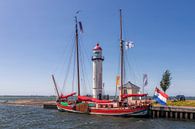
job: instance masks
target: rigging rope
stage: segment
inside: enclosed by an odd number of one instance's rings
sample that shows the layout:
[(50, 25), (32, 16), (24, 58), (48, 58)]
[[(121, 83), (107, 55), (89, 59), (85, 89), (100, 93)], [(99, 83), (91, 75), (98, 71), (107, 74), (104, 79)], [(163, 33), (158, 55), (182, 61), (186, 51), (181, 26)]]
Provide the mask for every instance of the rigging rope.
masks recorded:
[(73, 65), (73, 73), (72, 86), (72, 92), (74, 92), (74, 88), (75, 76), (76, 70), (75, 72), (76, 62), (75, 64), (76, 60), (76, 54), (75, 53), (76, 49), (74, 49), (74, 58), (73, 62), (74, 60)]
[(136, 82), (137, 77), (133, 67), (131, 65), (128, 58), (128, 57), (127, 53), (125, 56), (126, 60), (126, 64), (128, 65), (127, 69), (128, 67), (127, 72), (129, 72), (129, 77), (130, 75), (131, 72), (135, 78), (135, 84), (137, 81)]
[[(86, 89), (85, 85), (86, 87), (85, 81), (85, 77), (83, 68), (84, 62), (83, 61), (84, 59), (82, 58), (84, 58), (81, 50), (82, 50), (81, 48), (80, 50), (80, 55), (81, 69), (81, 73), (83, 77), (81, 80), (82, 80), (83, 86), (82, 84), (83, 88), (84, 89)], [(81, 47), (81, 45), (79, 43), (80, 49)], [(83, 90), (83, 91), (84, 91), (85, 90)]]
[[(85, 80), (84, 79), (84, 84), (86, 88), (84, 89), (88, 89), (87, 90), (88, 93), (89, 91), (88, 92), (89, 89), (91, 89), (89, 85), (90, 84), (89, 81), (90, 83), (89, 79), (89, 75), (88, 77), (89, 73), (88, 75), (86, 69), (86, 64), (84, 63), (85, 61), (85, 57), (88, 57), (86, 50), (86, 47), (84, 46), (84, 42), (83, 45), (81, 47), (81, 53), (82, 59), (81, 57), (82, 61), (82, 68), (83, 76)], [(79, 42), (82, 43), (82, 41)], [(89, 62), (88, 60), (87, 62)]]
[[(83, 77), (84, 79), (83, 80), (84, 86), (86, 90), (87, 95), (89, 92), (89, 88), (90, 90), (88, 75), (87, 77), (88, 73), (87, 75), (86, 64), (84, 63), (85, 61), (85, 57), (87, 54), (85, 52), (86, 52), (85, 49), (86, 51), (85, 47), (82, 47), (82, 49), (80, 49), (85, 51), (83, 52), (84, 51), (81, 52), (81, 56), (82, 58), (81, 59), (82, 65), (81, 69), (82, 67), (82, 71)], [(86, 79), (87, 79), (87, 80), (86, 81)], [(86, 82), (87, 82), (87, 83), (86, 84)], [(85, 55), (85, 54), (86, 54), (86, 55)]]
[[(128, 81), (128, 77), (131, 76), (131, 77), (135, 78), (135, 83), (136, 81), (137, 80), (138, 80), (137, 74), (136, 73), (132, 65), (133, 65), (134, 62), (135, 66), (137, 66), (137, 62), (136, 64), (135, 60), (130, 63), (129, 60), (128, 55), (129, 57), (128, 51), (123, 52), (125, 53), (124, 56), (125, 56), (125, 60), (126, 70), (125, 69), (126, 73), (126, 78)], [(128, 30), (130, 30), (126, 28), (129, 28), (125, 21), (127, 20), (123, 20), (123, 33), (124, 37), (123, 35), (125, 42), (127, 40), (128, 42), (127, 38), (127, 36), (129, 40), (129, 35), (128, 37), (129, 33)], [(132, 72), (132, 76), (130, 75)], [(132, 78), (130, 79), (133, 80)], [(133, 57), (132, 55), (131, 57)]]
[[(53, 73), (56, 73), (62, 69), (60, 68), (66, 68), (64, 67), (66, 63), (65, 60), (63, 60), (62, 65), (62, 66), (59, 65), (58, 67), (57, 65), (53, 71)], [(66, 57), (67, 56), (68, 58), (68, 54), (66, 54), (68, 46), (68, 43), (65, 43), (65, 46), (62, 48), (64, 48), (63, 52), (62, 57)], [(57, 63), (60, 64), (62, 63)]]
[(67, 82), (67, 78), (68, 78), (71, 65), (72, 57), (74, 53), (75, 44), (73, 42), (72, 48), (70, 54), (71, 54), (68, 62), (68, 66), (66, 71), (68, 72), (65, 74), (64, 82), (63, 84), (62, 91), (63, 91)]

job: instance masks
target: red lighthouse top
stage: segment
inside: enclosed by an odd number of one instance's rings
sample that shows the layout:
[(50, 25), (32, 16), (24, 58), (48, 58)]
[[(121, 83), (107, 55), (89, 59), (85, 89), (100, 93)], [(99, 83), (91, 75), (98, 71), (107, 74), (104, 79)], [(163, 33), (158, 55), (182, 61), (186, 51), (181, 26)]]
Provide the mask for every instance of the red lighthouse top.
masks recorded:
[(99, 44), (98, 42), (95, 47), (94, 46), (93, 50), (102, 50), (102, 49)]

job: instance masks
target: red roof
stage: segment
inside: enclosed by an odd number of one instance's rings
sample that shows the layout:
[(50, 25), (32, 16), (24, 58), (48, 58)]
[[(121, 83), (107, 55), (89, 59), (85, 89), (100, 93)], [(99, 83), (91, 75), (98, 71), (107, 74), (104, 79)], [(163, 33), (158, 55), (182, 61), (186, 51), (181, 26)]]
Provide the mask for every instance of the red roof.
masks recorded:
[(99, 44), (98, 42), (95, 47), (94, 46), (93, 50), (102, 50), (102, 49)]

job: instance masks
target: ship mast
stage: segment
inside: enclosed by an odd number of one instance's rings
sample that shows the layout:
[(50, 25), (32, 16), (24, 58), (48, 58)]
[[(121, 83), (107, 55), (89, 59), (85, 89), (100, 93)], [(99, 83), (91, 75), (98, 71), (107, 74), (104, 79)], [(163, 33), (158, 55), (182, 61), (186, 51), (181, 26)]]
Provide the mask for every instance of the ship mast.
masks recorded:
[(123, 82), (124, 68), (124, 52), (123, 47), (122, 32), (122, 11), (120, 8), (120, 66), (121, 70), (120, 68), (120, 74), (121, 78), (120, 80), (121, 92), (120, 94), (121, 96), (120, 95), (121, 101), (123, 101), (123, 97), (122, 99), (123, 93)]
[(76, 45), (76, 54), (77, 68), (77, 80), (78, 92), (78, 96), (80, 96), (80, 76), (79, 63), (79, 51), (78, 38), (78, 27), (77, 16), (75, 16), (75, 33), (76, 43), (75, 41)]

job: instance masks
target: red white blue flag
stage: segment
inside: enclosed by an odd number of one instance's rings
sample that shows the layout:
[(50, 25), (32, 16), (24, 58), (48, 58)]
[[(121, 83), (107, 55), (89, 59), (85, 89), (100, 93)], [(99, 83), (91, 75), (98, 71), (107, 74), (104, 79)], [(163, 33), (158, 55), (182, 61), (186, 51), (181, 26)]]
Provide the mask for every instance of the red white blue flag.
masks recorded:
[(163, 92), (157, 88), (155, 89), (154, 100), (156, 100), (156, 102), (160, 103), (162, 105), (166, 105), (168, 97), (168, 95)]

